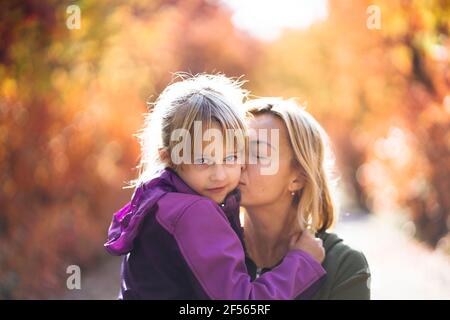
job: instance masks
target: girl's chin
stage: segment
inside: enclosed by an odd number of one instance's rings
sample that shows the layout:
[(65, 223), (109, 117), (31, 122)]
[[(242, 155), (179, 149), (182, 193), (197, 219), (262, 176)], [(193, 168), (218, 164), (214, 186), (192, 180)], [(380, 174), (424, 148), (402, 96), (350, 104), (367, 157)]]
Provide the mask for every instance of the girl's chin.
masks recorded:
[(205, 196), (212, 200), (218, 204), (224, 203), (222, 202), (225, 200), (225, 196), (217, 195), (208, 195), (210, 194), (206, 195)]

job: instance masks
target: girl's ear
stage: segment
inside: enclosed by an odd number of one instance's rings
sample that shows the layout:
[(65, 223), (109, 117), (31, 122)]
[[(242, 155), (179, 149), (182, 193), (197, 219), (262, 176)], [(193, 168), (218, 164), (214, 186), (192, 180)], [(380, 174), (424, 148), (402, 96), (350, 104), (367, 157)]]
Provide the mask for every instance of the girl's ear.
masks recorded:
[(160, 159), (163, 163), (170, 165), (170, 158), (169, 153), (167, 149), (162, 147), (157, 149), (159, 150), (158, 151)]

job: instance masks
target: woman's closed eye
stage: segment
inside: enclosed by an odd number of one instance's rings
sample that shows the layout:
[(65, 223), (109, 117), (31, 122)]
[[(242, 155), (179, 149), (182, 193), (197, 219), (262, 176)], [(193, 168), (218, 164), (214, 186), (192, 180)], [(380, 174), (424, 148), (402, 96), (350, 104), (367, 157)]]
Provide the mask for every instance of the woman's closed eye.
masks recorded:
[(255, 159), (267, 159), (269, 158), (267, 154), (264, 153), (259, 150), (255, 149), (257, 150), (251, 150), (250, 155), (251, 153), (251, 156)]
[(250, 144), (250, 157), (259, 161), (264, 161), (262, 162), (270, 161), (272, 152), (274, 149), (274, 147), (268, 143), (263, 141), (251, 141)]

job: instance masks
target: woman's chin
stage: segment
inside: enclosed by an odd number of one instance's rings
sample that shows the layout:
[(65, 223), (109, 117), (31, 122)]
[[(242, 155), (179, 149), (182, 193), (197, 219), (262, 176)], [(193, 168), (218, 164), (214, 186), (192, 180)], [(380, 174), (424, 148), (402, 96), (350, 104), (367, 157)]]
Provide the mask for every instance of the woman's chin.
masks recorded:
[(244, 207), (248, 205), (247, 197), (241, 192), (241, 197), (240, 206), (243, 206)]

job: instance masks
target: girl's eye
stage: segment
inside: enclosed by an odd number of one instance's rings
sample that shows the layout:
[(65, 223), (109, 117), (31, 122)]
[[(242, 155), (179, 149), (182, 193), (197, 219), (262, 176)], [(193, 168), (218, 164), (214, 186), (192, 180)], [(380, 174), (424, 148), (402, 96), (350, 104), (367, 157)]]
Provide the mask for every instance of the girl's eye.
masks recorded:
[(227, 162), (235, 162), (233, 161), (237, 160), (237, 156), (235, 155), (230, 155), (228, 156), (224, 159), (226, 163)]
[(211, 165), (212, 163), (212, 161), (206, 158), (199, 158), (194, 161), (195, 164), (204, 165)]
[(203, 158), (197, 158), (199, 159), (195, 159), (194, 164), (204, 164), (205, 163), (205, 159)]

